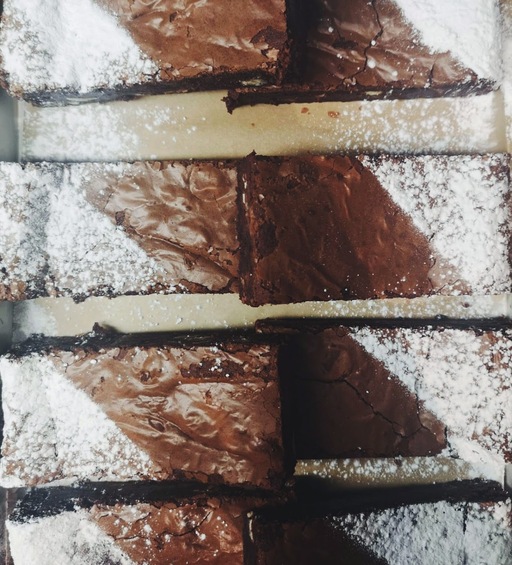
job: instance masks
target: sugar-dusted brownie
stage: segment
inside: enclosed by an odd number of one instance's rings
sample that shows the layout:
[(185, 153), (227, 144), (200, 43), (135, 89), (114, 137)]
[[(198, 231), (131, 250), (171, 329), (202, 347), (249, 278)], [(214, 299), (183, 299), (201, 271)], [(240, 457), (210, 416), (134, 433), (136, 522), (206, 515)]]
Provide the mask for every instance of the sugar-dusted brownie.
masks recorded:
[(234, 163), (216, 161), (179, 162), (95, 163), (60, 164), (56, 163), (0, 163), (0, 209), (2, 229), (0, 233), (0, 300), (18, 300), (43, 296), (70, 296), (78, 300), (91, 295), (107, 295), (188, 292), (223, 292), (235, 290), (238, 273), (238, 244), (236, 230), (236, 171)]
[(247, 0), (242, 9), (232, 0), (208, 0), (200, 2), (183, 2), (176, 0), (61, 0), (40, 6), (36, 0), (4, 0), (0, 31), (0, 54), (2, 79), (10, 93), (38, 104), (58, 104), (114, 98), (173, 91), (218, 89), (253, 84), (272, 84), (280, 81), (293, 63), (295, 35), (302, 17), (295, 1), (279, 0)]
[(338, 299), (366, 299), (431, 295), (497, 294), (510, 292), (512, 284), (510, 247), (512, 228), (512, 212), (508, 154), (468, 156), (356, 156), (248, 157), (241, 166), (239, 195), (241, 256), (240, 261), (241, 291), (242, 301), (252, 305)]
[(7, 523), (10, 551), (14, 565), (95, 565), (110, 564), (123, 565), (215, 564), (243, 565), (246, 514), (262, 505), (273, 505), (273, 500), (249, 493), (236, 493), (210, 489), (202, 492), (196, 488), (174, 490), (155, 484), (146, 489), (134, 484), (120, 493), (114, 485), (103, 488), (88, 488), (74, 489), (55, 487), (51, 489), (36, 489), (21, 499)]
[(375, 501), (366, 502), (367, 510), (357, 509), (357, 504), (345, 505), (345, 509), (293, 508), (287, 512), (269, 513), (264, 510), (253, 513), (249, 522), (250, 538), (246, 552), (250, 557), (246, 563), (253, 565), (276, 565), (290, 563), (301, 565), (320, 563), (327, 565), (406, 565), (414, 562), (423, 565), (443, 564), (458, 565), (477, 565), (485, 563), (496, 565), (508, 565), (512, 552), (512, 508), (510, 499), (481, 502), (444, 500), (411, 504), (391, 502), (389, 507), (376, 508)]
[(44, 339), (26, 342), (0, 358), (4, 428), (0, 469), (2, 486), (17, 487), (52, 483), (62, 480), (89, 480), (108, 481), (193, 479), (201, 482), (235, 484), (271, 489), (280, 487), (286, 475), (281, 426), (281, 405), (277, 369), (277, 346), (255, 335), (212, 334), (174, 335), (161, 334), (121, 335), (97, 332), (78, 338)]
[(434, 0), (420, 4), (406, 0), (311, 0), (308, 4), (308, 27), (304, 68), (300, 79), (276, 87), (244, 88), (231, 91), (226, 101), (230, 110), (245, 104), (333, 101), (363, 99), (456, 96), (485, 92), (498, 87), (501, 79), (500, 56), (500, 18), (498, 2), (494, 0), (470, 0), (463, 3)]
[(512, 462), (512, 392), (509, 384), (512, 366), (512, 323), (501, 320), (356, 320), (312, 320), (305, 324), (289, 320), (266, 322), (262, 330), (288, 333), (288, 339), (280, 354), (280, 370), (291, 399), (291, 431), (298, 459), (421, 456), (440, 454), (459, 458), (471, 465), (476, 475), (483, 477), (503, 477), (505, 464)]

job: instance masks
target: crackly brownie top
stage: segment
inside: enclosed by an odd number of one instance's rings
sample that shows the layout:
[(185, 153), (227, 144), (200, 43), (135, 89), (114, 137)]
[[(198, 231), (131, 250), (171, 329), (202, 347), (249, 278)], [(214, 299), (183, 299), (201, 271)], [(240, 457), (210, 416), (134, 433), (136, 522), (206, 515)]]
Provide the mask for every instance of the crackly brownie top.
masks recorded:
[(123, 0), (63, 0), (43, 4), (30, 0), (8, 0), (3, 3), (4, 10), (0, 35), (0, 50), (3, 72), (12, 92), (18, 95), (28, 92), (63, 89), (71, 93), (86, 93), (102, 89), (123, 88), (148, 82), (171, 81), (211, 75), (249, 73), (247, 78), (276, 75), (281, 64), (287, 65), (287, 18), (285, 0), (249, 0), (241, 9), (229, 0), (213, 0), (186, 2), (174, 0), (133, 1)]
[(313, 13), (315, 24), (311, 26), (308, 41), (308, 58), (304, 82), (314, 87), (357, 89), (425, 88), (470, 83), (479, 78), (491, 81), (498, 80), (500, 75), (498, 37), (499, 14), (496, 3), (479, 0), (464, 4), (434, 0), (418, 4), (403, 0), (349, 0), (345, 2), (334, 0), (317, 0)]

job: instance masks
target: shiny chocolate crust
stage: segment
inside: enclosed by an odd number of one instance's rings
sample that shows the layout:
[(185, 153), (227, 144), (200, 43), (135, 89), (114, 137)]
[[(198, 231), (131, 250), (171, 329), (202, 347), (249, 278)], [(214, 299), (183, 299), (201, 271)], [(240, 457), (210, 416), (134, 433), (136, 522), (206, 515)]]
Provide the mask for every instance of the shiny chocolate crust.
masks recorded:
[[(64, 343), (61, 349), (53, 342), (48, 348), (43, 345), (36, 354), (25, 351), (20, 358), (15, 353), (3, 360), (4, 388), (4, 412), (10, 414), (6, 420), (12, 424), (16, 416), (10, 413), (6, 390), (10, 368), (22, 372), (34, 364), (34, 372), (43, 363), (78, 391), (102, 411), (121, 433), (123, 441), (128, 440), (150, 460), (141, 467), (132, 461), (133, 455), (125, 455), (127, 475), (119, 475), (119, 480), (135, 477), (145, 480), (193, 480), (211, 484), (221, 483), (275, 489), (282, 485), (288, 471), (283, 449), (280, 394), (277, 376), (277, 347), (256, 339), (253, 344), (240, 340), (220, 341), (211, 335), (209, 339), (195, 339), (196, 344), (178, 345), (181, 340), (167, 339), (167, 345), (162, 344), (163, 339), (146, 339), (143, 346), (114, 345), (103, 347), (100, 339), (94, 343), (94, 335), (81, 348)], [(88, 480), (93, 479), (81, 472), (96, 461), (95, 480), (109, 480), (116, 476), (116, 465), (109, 463), (100, 450), (95, 457), (93, 450), (80, 455), (81, 463), (70, 472), (57, 444), (55, 453), (41, 456), (34, 467), (25, 462), (16, 448), (20, 439), (13, 443), (12, 430), (4, 430), (3, 457), (3, 479), (16, 478), (17, 484), (45, 484), (62, 478)], [(46, 429), (51, 437), (53, 421), (64, 421), (68, 417), (53, 406), (53, 413), (41, 428), (41, 434)], [(24, 430), (28, 441), (38, 441), (30, 438), (30, 430)], [(46, 378), (41, 368), (41, 382), (45, 383)]]
[(271, 520), (267, 522), (257, 516), (250, 518), (251, 540), (246, 549), (247, 558), (246, 565), (276, 565), (281, 564), (310, 565), (317, 563), (324, 565), (389, 565), (387, 561), (378, 558), (371, 550), (350, 537), (342, 531), (327, 517), (323, 518), (318, 517), (285, 521)]
[(269, 103), (277, 104), (299, 102), (342, 101), (366, 99), (456, 96), (487, 92), (497, 87), (490, 78), (480, 77), (472, 70), (466, 68), (449, 53), (437, 53), (422, 44), (415, 29), (404, 18), (398, 6), (391, 0), (313, 0), (309, 4), (305, 65), (300, 81), (286, 83), (278, 87), (246, 88), (232, 90), (225, 100), (229, 110), (248, 104)]
[(213, 161), (169, 161), (157, 162), (141, 162), (127, 165), (124, 174), (112, 173), (99, 167), (97, 174), (88, 175), (87, 165), (85, 171), (84, 190), (88, 201), (109, 217), (114, 225), (121, 228), (164, 268), (170, 277), (189, 292), (221, 292), (235, 290), (238, 273), (238, 242), (235, 228), (236, 220), (236, 167), (233, 162)]
[[(86, 92), (77, 91), (73, 84), (66, 88), (56, 88), (51, 85), (42, 84), (28, 91), (26, 86), (12, 81), (8, 69), (4, 70), (3, 83), (11, 93), (35, 104), (49, 105), (129, 98), (136, 96), (177, 91), (217, 90), (242, 86), (279, 83), (296, 65), (297, 33), (301, 19), (300, 2), (284, 0), (248, 0), (242, 8), (230, 0), (208, 0), (182, 3), (175, 0), (94, 0), (104, 11), (115, 18), (129, 34), (142, 55), (152, 63), (151, 71), (134, 71), (134, 75), (111, 84), (98, 81), (95, 87)], [(19, 26), (19, 22), (4, 17), (4, 27)], [(29, 29), (20, 29), (20, 41), (33, 32)], [(56, 64), (48, 54), (48, 65)], [(8, 13), (16, 15), (15, 7)], [(93, 67), (88, 73), (95, 74)]]
[(317, 333), (298, 335), (283, 347), (280, 357), (281, 377), (287, 379), (287, 386), (292, 397), (292, 426), (293, 441), (298, 459), (363, 457), (428, 456), (441, 453), (446, 446), (446, 425), (441, 422), (382, 364), (353, 339), (348, 328), (336, 327)]
[[(365, 299), (400, 297), (410, 298), (435, 294), (461, 294), (506, 292), (510, 284), (510, 225), (505, 217), (510, 217), (510, 194), (507, 158), (478, 156), (472, 158), (384, 156), (380, 157), (310, 156), (283, 158), (260, 157), (252, 155), (241, 164), (239, 176), (239, 223), (241, 299), (252, 307), (270, 303), (290, 303), (314, 300)], [(442, 253), (434, 248), (427, 230), (420, 233), (414, 218), (401, 207), (405, 204), (418, 216), (435, 205), (439, 208), (446, 198), (457, 199), (455, 191), (447, 198), (448, 187), (467, 185), (476, 174), (491, 187), (498, 186), (500, 205), (505, 215), (496, 236), (501, 238), (500, 257), (488, 263), (488, 271), (498, 266), (501, 272), (494, 279), (467, 281), (448, 257), (454, 246), (445, 244)], [(451, 258), (467, 265), (477, 250), (462, 248), (461, 241), (473, 228), (462, 221), (453, 222), (453, 231), (458, 234), (456, 250)], [(403, 182), (400, 206), (375, 172), (385, 169), (394, 175), (388, 183)], [(492, 229), (490, 217), (479, 214), (477, 204), (467, 204), (475, 207), (471, 217), (481, 223), (482, 241), (486, 238), (485, 230)], [(443, 170), (456, 171), (455, 181), (444, 179)], [(425, 177), (422, 171), (426, 164), (435, 171), (434, 177)], [(472, 185), (471, 189), (476, 195), (481, 188)]]
[[(236, 229), (236, 165), (229, 161), (157, 161), (116, 164), (80, 163), (67, 165), (47, 163), (21, 165), (13, 163), (0, 164), (0, 178), (4, 195), (6, 222), (0, 241), (0, 299), (14, 301), (45, 296), (71, 296), (77, 301), (92, 295), (108, 295), (187, 292), (232, 292), (237, 290), (238, 266), (238, 243)], [(120, 241), (131, 253), (123, 252), (115, 242)], [(79, 219), (71, 222), (68, 231), (67, 216)], [(94, 228), (101, 221), (102, 231)]]
[(140, 503), (134, 507), (119, 505), (112, 506), (96, 505), (90, 509), (89, 513), (92, 520), (136, 563), (148, 563), (148, 565), (166, 565), (172, 563), (202, 564), (204, 563), (241, 565), (244, 561), (244, 531), (245, 515), (257, 501), (249, 499), (232, 500), (208, 498), (158, 505)]

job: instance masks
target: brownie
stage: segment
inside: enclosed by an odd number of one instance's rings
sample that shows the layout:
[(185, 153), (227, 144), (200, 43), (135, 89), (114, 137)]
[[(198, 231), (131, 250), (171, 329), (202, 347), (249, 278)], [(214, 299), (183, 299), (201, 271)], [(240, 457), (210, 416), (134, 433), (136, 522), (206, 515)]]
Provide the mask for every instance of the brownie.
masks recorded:
[(241, 257), (240, 262), (241, 296), (243, 301), (253, 306), (318, 300), (365, 299), (443, 295), (499, 294), (511, 291), (511, 198), (508, 154), (468, 156), (338, 156), (266, 157), (251, 156), (240, 166), (239, 191)]
[(2, 231), (0, 235), (0, 300), (19, 300), (41, 296), (70, 296), (78, 300), (94, 295), (106, 295), (195, 292), (224, 292), (236, 290), (238, 271), (238, 243), (236, 231), (236, 172), (234, 163), (219, 161), (198, 161), (162, 162), (117, 163), (119, 164), (79, 163), (74, 164), (42, 163), (26, 164), (0, 163), (0, 203), (2, 210)]
[(267, 337), (215, 334), (176, 335), (152, 334), (126, 336), (94, 332), (86, 337), (40, 340), (17, 347), (0, 359), (4, 424), (1, 466), (1, 484), (9, 488), (69, 481), (191, 480), (212, 484), (221, 483), (276, 489), (283, 484), (288, 468), (283, 451), (280, 392), (277, 376), (277, 348)]
[(239, 86), (278, 83), (294, 64), (296, 39), (295, 34), (301, 17), (297, 2), (284, 0), (250, 0), (240, 9), (230, 0), (212, 0), (201, 2), (185, 3), (174, 0), (90, 0), (78, 1), (60, 0), (44, 7), (36, 7), (32, 0), (5, 0), (3, 6), (0, 34), (1, 72), (4, 84), (11, 94), (35, 103), (48, 105), (94, 101), (176, 91), (220, 89)]
[(512, 462), (512, 397), (509, 384), (512, 354), (512, 323), (505, 321), (375, 320), (311, 321), (306, 325), (289, 321), (267, 323), (266, 331), (289, 332), (288, 341), (280, 350), (280, 372), (291, 399), (291, 431), (297, 459), (335, 459), (339, 458), (414, 457), (440, 455), (459, 458), (466, 462), (477, 476), (502, 479), (506, 463)]
[(37, 489), (21, 499), (7, 523), (11, 553), (14, 565), (35, 564), (42, 565), (49, 564), (97, 565), (106, 563), (120, 565), (167, 565), (171, 563), (201, 564), (205, 563), (242, 565), (244, 561), (244, 542), (246, 523), (246, 513), (263, 505), (273, 505), (273, 501), (254, 494), (184, 489), (174, 492), (157, 485), (145, 491), (134, 485), (119, 495), (114, 494), (116, 489), (109, 485), (107, 489), (86, 489), (74, 490), (67, 488)]
[(457, 4), (435, 0), (420, 8), (413, 3), (402, 0), (313, 0), (308, 3), (309, 13), (304, 68), (299, 80), (289, 81), (277, 87), (241, 88), (230, 91), (226, 101), (229, 111), (246, 104), (334, 101), (369, 99), (456, 96), (487, 92), (498, 87), (500, 80), (499, 57), (500, 20), (498, 3), (493, 0), (485, 3), (478, 0)]
[(512, 510), (510, 498), (499, 501), (472, 502), (445, 500), (412, 504), (395, 504), (385, 508), (342, 510), (295, 508), (291, 511), (272, 516), (267, 512), (256, 511), (250, 519), (249, 527), (252, 535), (247, 550), (251, 558), (246, 562), (252, 565), (277, 565), (288, 563), (311, 565), (316, 563), (344, 565), (405, 565), (415, 562), (423, 564), (447, 564), (451, 565), (489, 563), (500, 565), (508, 565), (512, 551)]

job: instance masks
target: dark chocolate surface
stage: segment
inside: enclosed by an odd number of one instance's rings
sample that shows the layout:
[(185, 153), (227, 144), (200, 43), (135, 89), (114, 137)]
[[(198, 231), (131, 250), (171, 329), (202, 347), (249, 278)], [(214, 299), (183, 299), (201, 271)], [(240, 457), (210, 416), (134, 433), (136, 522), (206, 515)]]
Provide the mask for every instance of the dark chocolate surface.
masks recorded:
[(335, 0), (313, 0), (308, 5), (308, 30), (304, 70), (300, 81), (286, 83), (278, 87), (246, 88), (231, 91), (225, 102), (230, 110), (246, 104), (333, 101), (382, 98), (398, 98), (452, 96), (489, 91), (496, 86), (491, 81), (477, 76), (475, 72), (466, 68), (449, 53), (435, 53), (421, 42), (415, 29), (406, 21), (397, 5), (392, 0), (349, 0), (342, 2)]
[(413, 297), (441, 292), (468, 293), (468, 288), (455, 269), (433, 253), (427, 237), (418, 231), (410, 219), (391, 198), (372, 172), (358, 158), (310, 156), (295, 158), (248, 158), (241, 174), (240, 221), (241, 261), (241, 296), (243, 301), (254, 306), (269, 303), (285, 303), (316, 300), (358, 299), (401, 297)]
[(246, 551), (248, 565), (279, 565), (283, 564), (306, 565), (320, 564), (325, 565), (388, 565), (387, 561), (380, 559), (368, 548), (350, 538), (348, 534), (340, 530), (326, 517), (300, 521), (293, 521), (282, 523), (273, 521), (266, 523), (257, 519), (251, 519), (250, 526), (254, 541), (248, 547)]
[(378, 361), (366, 352), (350, 335), (350, 331), (345, 328), (334, 328), (320, 333), (298, 336), (282, 349), (280, 360), (283, 374), (287, 375), (289, 389), (293, 391), (293, 432), (297, 459), (355, 457), (429, 456), (441, 453), (446, 446), (445, 425), (421, 405), (421, 401)]

